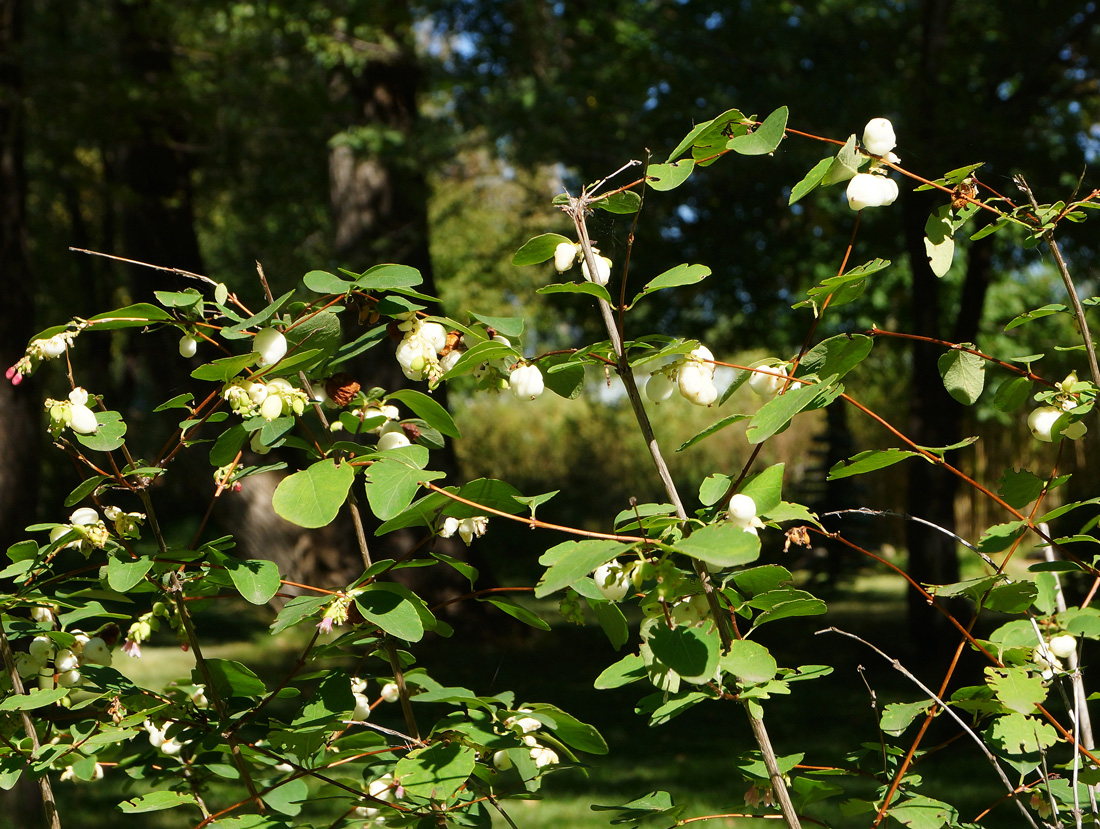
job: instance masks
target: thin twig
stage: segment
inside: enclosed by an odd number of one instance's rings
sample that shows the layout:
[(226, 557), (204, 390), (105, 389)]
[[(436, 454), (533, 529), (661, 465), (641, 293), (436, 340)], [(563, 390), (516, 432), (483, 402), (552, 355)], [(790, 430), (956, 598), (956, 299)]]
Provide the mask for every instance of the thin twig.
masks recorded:
[(980, 737), (944, 701), (901, 664), (899, 660), (891, 657), (875, 646), (858, 636), (834, 627), (828, 627), (815, 633), (835, 633), (854, 640), (864, 645), (879, 655), (919, 688), (960, 726), (978, 746), (980, 750), (994, 768), (997, 774), (1016, 803), (1020, 811), (1033, 829), (1040, 829), (1024, 804), (1019, 798), (1014, 787), (997, 760)]
[[(1065, 261), (1054, 237), (1053, 230), (1048, 229), (1042, 233), (1040, 238), (1045, 242), (1054, 259), (1066, 290), (1070, 298), (1085, 347), (1093, 384), (1100, 384), (1100, 370), (1084, 310), (1081, 304), (1074, 284)], [(1017, 174), (1014, 179), (1017, 185), (1026, 195), (1034, 208), (1038, 210), (1039, 206), (1030, 188), (1022, 175)]]
[[(624, 386), (638, 425), (649, 450), (651, 458), (668, 497), (681, 521), (686, 523), (689, 519), (658, 443), (639, 391), (610, 304), (598, 298), (598, 306), (616, 356), (616, 370)], [(783, 815), (790, 829), (800, 829), (801, 825), (780, 769), (763, 720), (755, 716), (748, 700), (743, 706), (771, 780), (773, 790)], [(701, 561), (693, 560), (694, 567), (718, 630), (723, 649), (728, 649), (733, 638), (730, 616), (722, 607), (717, 591), (708, 571)], [(597, 274), (596, 261), (585, 221), (586, 193), (579, 198), (571, 198), (565, 212), (572, 218), (590, 274)]]

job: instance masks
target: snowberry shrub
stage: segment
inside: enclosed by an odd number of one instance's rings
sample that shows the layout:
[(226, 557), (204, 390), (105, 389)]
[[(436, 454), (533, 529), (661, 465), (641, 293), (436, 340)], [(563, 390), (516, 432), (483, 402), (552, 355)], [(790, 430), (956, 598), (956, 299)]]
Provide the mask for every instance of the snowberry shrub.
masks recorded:
[[(361, 273), (311, 271), (302, 280), (299, 302), (287, 296), (258, 308), (214, 283), (45, 330), (6, 375), (13, 384), (103, 330), (175, 328), (182, 358), (196, 357), (200, 336), (230, 352), (195, 368), (181, 359), (178, 371), (209, 387), (206, 395), (183, 394), (159, 405), (147, 427), (164, 431), (164, 450), (149, 459), (131, 455), (124, 418), (103, 399), (53, 374), (43, 420), (57, 447), (75, 460), (83, 478), (66, 499), (69, 520), (32, 525), (8, 553), (0, 645), (7, 676), (0, 782), (9, 787), (24, 773), (38, 781), (47, 815), (58, 808), (51, 782), (130, 777), (137, 792), (118, 805), (123, 815), (178, 808), (196, 828), (227, 821), (242, 827), (291, 827), (305, 799), (332, 808), (322, 825), (484, 826), (514, 798), (531, 798), (547, 776), (608, 751), (598, 730), (550, 704), (518, 700), (508, 691), (443, 686), (415, 661), (418, 642), (453, 633), (422, 597), (388, 577), (409, 566), (452, 567), (472, 584), (466, 600), (483, 599), (536, 628), (550, 626), (523, 603), (472, 590), (473, 568), (430, 550), (436, 535), (476, 544), (500, 520), (573, 536), (542, 552), (535, 598), (559, 595), (562, 618), (582, 622), (587, 603), (621, 657), (594, 679), (598, 689), (638, 685), (637, 713), (656, 727), (703, 703), (747, 718), (747, 729), (724, 731), (720, 763), (743, 779), (728, 791), (730, 813), (830, 825), (842, 813), (874, 827), (886, 819), (914, 827), (963, 826), (949, 791), (932, 791), (913, 770), (926, 730), (904, 737), (914, 721), (943, 717), (978, 744), (1005, 790), (1004, 801), (1034, 827), (1039, 819), (1072, 825), (1084, 809), (1097, 813), (1080, 648), (1100, 635), (1100, 611), (1066, 604), (1058, 573), (1100, 575), (1083, 532), (1054, 539), (1046, 525), (1085, 503), (1047, 508), (1048, 492), (1065, 481), (1052, 454), (1049, 474), (1010, 468), (993, 484), (973, 479), (947, 459), (952, 447), (919, 446), (843, 389), (876, 343), (904, 335), (878, 328), (817, 341), (755, 366), (735, 366), (692, 339), (632, 331), (628, 311), (648, 294), (697, 283), (711, 273), (704, 264), (684, 264), (662, 274), (617, 273), (591, 242), (586, 218), (592, 209), (637, 210), (642, 188), (670, 191), (722, 155), (769, 155), (788, 136), (786, 107), (760, 121), (733, 110), (693, 128), (667, 160), (611, 191), (600, 184), (556, 200), (574, 224), (575, 238), (544, 233), (518, 250), (513, 263), (566, 273), (580, 260), (581, 280), (546, 286), (544, 293), (586, 293), (607, 330), (607, 340), (555, 355), (526, 353), (522, 319), (430, 316), (414, 269), (385, 264)], [(743, 420), (749, 444), (757, 447), (812, 409), (844, 404), (877, 421), (900, 445), (867, 448), (830, 470), (834, 480), (904, 462), (938, 464), (988, 499), (998, 518), (981, 539), (964, 541), (986, 569), (981, 577), (952, 585), (907, 584), (938, 610), (944, 597), (970, 598), (975, 619), (958, 625), (959, 644), (986, 659), (985, 682), (942, 696), (892, 661), (913, 683), (914, 702), (886, 705), (877, 728), (822, 758), (772, 743), (764, 718), (767, 700), (831, 672), (828, 665), (785, 666), (754, 634), (765, 624), (826, 613), (826, 606), (779, 564), (758, 564), (762, 548), (809, 546), (826, 535), (857, 553), (876, 557), (785, 496), (783, 466), (717, 467), (688, 502), (673, 484), (634, 373), (649, 374), (645, 393), (652, 403), (673, 406), (675, 389), (691, 404), (719, 408), (744, 381), (763, 399), (757, 411), (722, 415), (690, 444)], [(522, 493), (502, 480), (446, 481), (431, 460), (460, 431), (431, 391), (454, 378), (469, 377), (480, 394), (511, 393), (533, 408), (546, 389), (567, 399), (584, 392), (589, 371), (619, 378), (667, 497), (659, 503), (627, 505), (599, 531), (553, 525), (551, 493)], [(359, 529), (366, 509), (380, 522), (378, 534), (411, 529), (421, 536), (401, 559), (374, 561), (369, 538), (356, 533), (364, 571), (338, 592), (304, 586), (274, 617), (271, 634), (308, 633), (295, 666), (273, 682), (242, 662), (204, 653), (194, 619), (213, 601), (267, 605), (284, 580), (273, 561), (240, 559), (200, 521), (195, 542), (182, 546), (165, 539), (157, 509), (172, 493), (172, 458), (201, 444), (212, 466), (209, 498), (228, 497), (251, 474), (291, 466), (271, 499), (274, 514), (306, 528), (326, 526), (346, 509)], [(792, 187), (791, 201), (844, 181), (851, 208), (889, 207), (901, 190), (886, 169), (944, 194), (937, 220), (955, 235), (980, 209), (996, 215), (982, 235), (1013, 224), (1057, 255), (1091, 380), (1048, 381), (1031, 369), (983, 354), (973, 344), (941, 342), (944, 387), (970, 405), (982, 395), (987, 367), (1007, 376), (992, 405), (1009, 415), (1035, 396), (1029, 427), (1043, 445), (1083, 437), (1095, 401), (1097, 366), (1085, 317), (1052, 233), (1063, 219), (1082, 221), (1097, 194), (1069, 203), (1017, 205), (982, 189), (978, 163), (930, 181), (900, 167), (891, 123), (876, 117), (864, 129), (861, 151), (854, 135)], [(120, 659), (141, 658), (142, 645), (169, 628), (196, 658), (192, 676), (166, 689), (141, 687), (116, 669)], [(423, 389), (363, 389), (351, 376), (352, 358), (376, 344), (395, 332), (399, 368)], [(878, 259), (841, 271), (807, 293), (814, 320), (856, 299), (858, 285), (890, 264)], [(664, 790), (610, 808), (618, 825), (671, 826), (692, 821)], [(1037, 537), (1052, 553), (1028, 575), (1005, 569), (1026, 534)], [(368, 327), (344, 342), (339, 317), (353, 302)], [(1004, 615), (986, 639), (976, 639), (974, 622), (986, 608)], [(646, 285), (621, 309), (611, 297), (635, 283)], [(736, 370), (732, 387), (718, 389), (718, 365)], [(250, 465), (276, 447), (290, 462)], [(342, 654), (346, 668), (304, 669)], [(941, 231), (928, 247), (950, 265)], [(277, 701), (298, 700), (289, 716)]]

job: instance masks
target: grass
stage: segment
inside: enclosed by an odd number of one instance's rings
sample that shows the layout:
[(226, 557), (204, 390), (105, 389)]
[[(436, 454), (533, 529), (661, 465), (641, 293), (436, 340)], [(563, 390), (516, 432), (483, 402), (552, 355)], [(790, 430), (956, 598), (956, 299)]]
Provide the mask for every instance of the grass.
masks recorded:
[[(529, 630), (462, 639), (426, 641), (417, 649), (418, 662), (443, 684), (465, 686), (482, 695), (513, 689), (518, 701), (551, 703), (594, 725), (609, 742), (607, 757), (587, 757), (588, 770), (566, 769), (548, 776), (541, 801), (503, 801), (511, 820), (524, 829), (608, 826), (613, 813), (591, 811), (591, 804), (621, 804), (657, 789), (669, 791), (677, 803), (686, 805), (685, 816), (724, 815), (743, 796), (746, 786), (735, 765), (736, 757), (755, 748), (743, 711), (737, 703), (700, 704), (664, 726), (651, 728), (632, 710), (639, 699), (652, 690), (636, 685), (610, 691), (594, 691), (593, 679), (618, 657), (597, 627), (560, 626), (550, 633)], [(813, 632), (832, 625), (865, 635), (935, 685), (940, 676), (905, 645), (903, 596), (893, 576), (861, 576), (841, 590), (823, 592), (830, 609), (827, 616), (781, 622), (761, 629), (761, 637), (784, 667), (827, 662), (836, 668), (830, 677), (792, 685), (792, 694), (767, 701), (765, 718), (779, 755), (805, 751), (805, 763), (818, 766), (836, 761), (839, 753), (867, 742), (878, 752), (879, 735), (870, 690), (879, 704), (918, 701), (922, 693), (874, 653), (849, 639)], [(927, 781), (922, 792), (958, 805), (966, 821), (1000, 798), (1001, 789), (986, 762), (966, 739), (951, 741), (957, 730), (938, 720), (924, 746), (945, 745), (916, 769)], [(243, 661), (271, 681), (292, 663), (304, 639), (267, 636), (263, 609), (249, 615), (230, 609), (206, 622), (204, 655)], [(171, 812), (122, 817), (113, 809), (117, 801), (141, 792), (126, 789), (117, 773), (101, 783), (57, 786), (65, 824), (89, 827), (128, 825), (164, 829), (193, 825), (193, 816)], [(168, 643), (147, 650), (140, 661), (116, 655), (115, 665), (133, 679), (157, 687), (174, 680), (189, 681), (194, 656)], [(842, 817), (838, 803), (819, 812), (831, 826), (867, 826), (868, 816)], [(988, 824), (1011, 828), (1022, 823), (1011, 805), (1001, 805)], [(844, 782), (848, 796), (874, 797), (874, 782)], [(718, 818), (700, 822), (707, 826), (759, 826), (759, 822)], [(401, 729), (395, 707), (378, 712), (378, 721)], [(324, 803), (317, 803), (302, 815), (324, 812)], [(891, 743), (907, 747), (912, 731)], [(312, 825), (328, 827), (331, 817)], [(493, 826), (507, 825), (499, 816)]]

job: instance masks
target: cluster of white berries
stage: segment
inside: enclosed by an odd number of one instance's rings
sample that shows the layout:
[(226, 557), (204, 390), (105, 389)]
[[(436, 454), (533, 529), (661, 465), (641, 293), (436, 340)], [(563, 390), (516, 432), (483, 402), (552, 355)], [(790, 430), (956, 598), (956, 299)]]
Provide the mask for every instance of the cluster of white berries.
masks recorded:
[(487, 529), (488, 518), (484, 516), (478, 516), (460, 519), (447, 515), (440, 528), (439, 535), (444, 538), (451, 538), (456, 532), (467, 546), (472, 542), (473, 538), (483, 536)]
[(757, 366), (766, 370), (754, 370), (749, 377), (748, 382), (749, 387), (754, 393), (767, 399), (775, 398), (783, 389), (788, 376), (787, 365), (769, 365)]
[[(900, 193), (897, 183), (887, 176), (887, 169), (879, 159), (874, 159), (868, 173), (857, 173), (849, 182), (846, 193), (849, 206), (854, 210), (858, 211), (868, 207), (886, 206), (894, 202)], [(892, 151), (896, 144), (896, 138), (891, 122), (884, 118), (875, 118), (868, 122), (863, 133), (862, 145), (865, 152), (871, 155), (878, 156), (891, 163), (897, 164), (900, 160)]]
[(1066, 659), (1076, 653), (1077, 641), (1075, 637), (1069, 634), (1060, 634), (1053, 637), (1041, 647), (1035, 649), (1033, 656), (1034, 663), (1040, 667), (1042, 679), (1050, 680), (1055, 674), (1064, 670), (1061, 660)]
[(287, 379), (276, 377), (267, 382), (256, 381), (238, 376), (224, 385), (222, 395), (232, 410), (243, 417), (250, 417), (258, 414), (269, 422), (284, 415), (301, 415), (310, 401), (304, 392), (296, 388)]
[[(394, 781), (393, 775), (388, 773), (370, 782), (367, 788), (367, 792), (370, 797), (385, 802), (391, 802), (396, 798), (401, 799), (404, 789)], [(380, 809), (372, 806), (360, 806), (354, 810), (356, 817), (371, 819), (370, 823), (379, 826), (386, 825), (386, 816), (380, 813)]]
[[(1078, 403), (1070, 393), (1078, 381), (1075, 371), (1071, 372), (1061, 383), (1055, 384), (1060, 393), (1055, 398), (1056, 405), (1044, 405), (1033, 410), (1028, 417), (1028, 426), (1033, 435), (1040, 441), (1050, 442), (1054, 440), (1054, 426), (1063, 415), (1078, 407)], [(1085, 435), (1087, 428), (1084, 421), (1069, 422), (1061, 431), (1061, 437), (1077, 440)]]
[(66, 426), (79, 434), (91, 434), (97, 431), (98, 425), (95, 414), (87, 405), (90, 397), (87, 391), (80, 387), (76, 387), (70, 392), (67, 399), (62, 401), (47, 398), (44, 404), (50, 416), (49, 432), (56, 438)]
[(160, 726), (147, 719), (144, 723), (144, 727), (148, 735), (149, 743), (163, 754), (169, 756), (178, 755), (182, 748), (191, 741), (180, 742), (175, 736), (168, 737), (167, 732), (173, 723), (167, 722)]
[(712, 352), (704, 346), (700, 345), (683, 360), (653, 373), (646, 385), (646, 395), (653, 403), (660, 403), (670, 398), (675, 387), (684, 398), (698, 406), (710, 406), (718, 399), (718, 391), (713, 380), (716, 369)]
[[(504, 725), (518, 734), (529, 749), (530, 756), (536, 767), (541, 768), (559, 763), (560, 759), (555, 751), (539, 743), (536, 734), (542, 727), (542, 722), (534, 717), (512, 716), (504, 720)], [(512, 758), (508, 755), (507, 750), (499, 750), (494, 753), (493, 758), (494, 767), (501, 771), (505, 771), (513, 766)], [(534, 713), (529, 709), (521, 708), (516, 711), (521, 714)]]
[(430, 387), (435, 387), (446, 372), (462, 355), (455, 351), (448, 352), (442, 362), (439, 355), (447, 346), (447, 331), (441, 324), (422, 320), (416, 316), (415, 312), (409, 312), (396, 327), (404, 333), (396, 351), (396, 357), (405, 377), (416, 381), (427, 379)]
[(592, 247), (596, 265), (596, 273), (594, 278), (590, 273), (588, 265), (584, 258), (581, 244), (564, 242), (555, 247), (554, 258), (555, 267), (560, 274), (568, 270), (580, 259), (582, 267), (582, 274), (585, 280), (601, 285), (607, 285), (610, 279), (613, 264), (611, 259), (599, 254), (598, 248)]
[(88, 323), (71, 323), (72, 328), (47, 338), (34, 339), (28, 346), (23, 357), (5, 371), (5, 377), (14, 385), (19, 385), (22, 381), (23, 377), (32, 373), (40, 363), (62, 356), (72, 344), (75, 338)]
[[(45, 635), (36, 636), (30, 643), (27, 652), (16, 654), (15, 662), (18, 673), (25, 679), (36, 678), (38, 687), (44, 691), (55, 687), (70, 688), (78, 686), (81, 681), (80, 667), (87, 664), (110, 665), (112, 660), (111, 650), (102, 637), (88, 635), (78, 630), (70, 632), (74, 639), (68, 647), (57, 647), (52, 639)], [(43, 607), (46, 613), (52, 618), (52, 612)]]
[[(74, 530), (78, 533), (78, 537), (65, 544), (64, 548), (78, 549), (86, 555), (94, 549), (104, 549), (109, 538), (109, 531), (96, 510), (90, 507), (77, 508), (70, 516), (69, 523), (56, 526), (51, 529), (49, 537), (51, 543), (55, 542)], [(146, 516), (139, 513), (126, 514), (122, 522), (125, 529), (136, 528), (137, 522)]]
[[(350, 681), (355, 704), (350, 719), (361, 722), (369, 718), (372, 709), (370, 701), (366, 694), (368, 681), (357, 677), (352, 677)], [(389, 682), (383, 685), (380, 694), (381, 699), (387, 702), (396, 702), (400, 697), (398, 685), (394, 682)]]

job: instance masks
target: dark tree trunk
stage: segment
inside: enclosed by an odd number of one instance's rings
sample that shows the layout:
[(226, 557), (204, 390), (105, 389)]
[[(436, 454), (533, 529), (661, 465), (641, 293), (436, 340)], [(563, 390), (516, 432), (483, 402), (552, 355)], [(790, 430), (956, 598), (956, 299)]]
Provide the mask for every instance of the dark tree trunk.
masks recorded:
[[(0, 307), (0, 363), (5, 368), (17, 362), (34, 332), (34, 289), (27, 245), (25, 152), (24, 89), (21, 51), (23, 42), (24, 8), (23, 0), (0, 0), (0, 271), (4, 300)], [(0, 381), (0, 553), (25, 536), (22, 528), (34, 522), (38, 492), (38, 473), (44, 421), (33, 377), (16, 386)], [(0, 806), (30, 826), (46, 826), (38, 786), (25, 774), (14, 787), (3, 795)]]
[[(193, 155), (188, 141), (186, 112), (181, 112), (174, 91), (178, 86), (174, 78), (170, 37), (157, 19), (154, 4), (145, 0), (138, 2), (116, 2), (114, 7), (121, 31), (121, 56), (123, 68), (140, 101), (129, 136), (118, 148), (116, 160), (121, 203), (123, 255), (141, 261), (202, 273), (202, 262), (194, 224), (192, 183)], [(177, 290), (186, 287), (199, 287), (199, 283), (182, 281), (179, 277), (146, 268), (134, 268), (130, 274), (134, 299), (151, 300), (153, 289)]]
[[(3, 276), (4, 301), (0, 306), (0, 361), (6, 369), (21, 357), (28, 341), (34, 333), (34, 305), (33, 282), (28, 255), (25, 205), (27, 186), (24, 163), (24, 92), (20, 58), (24, 7), (21, 0), (0, 0), (0, 272)], [(33, 522), (36, 505), (39, 458), (44, 420), (33, 381), (29, 379), (17, 387), (5, 382), (0, 385), (0, 488), (0, 552), (21, 538), (23, 527)]]
[[(939, 279), (932, 271), (924, 248), (924, 228), (929, 214), (944, 201), (943, 194), (908, 192), (903, 202), (903, 218), (906, 249), (912, 273), (912, 333), (960, 342), (976, 338), (991, 274), (991, 250), (988, 240), (969, 247), (965, 280), (957, 307), (944, 307)], [(960, 441), (964, 407), (946, 394), (937, 363), (944, 348), (915, 341), (912, 348), (912, 377), (908, 435), (922, 446), (946, 446)], [(946, 125), (936, 122), (934, 101), (942, 91), (936, 81), (952, 8), (952, 0), (927, 0), (923, 8), (921, 63), (915, 99), (917, 116), (910, 120), (920, 147), (935, 147)], [(924, 463), (908, 464), (907, 512), (952, 532), (955, 527), (955, 501), (959, 479), (936, 466)], [(958, 545), (952, 538), (926, 525), (908, 521), (907, 536), (910, 576), (924, 584), (944, 584), (959, 581)], [(914, 641), (938, 650), (953, 641), (953, 627), (915, 591), (909, 591), (909, 626)]]

